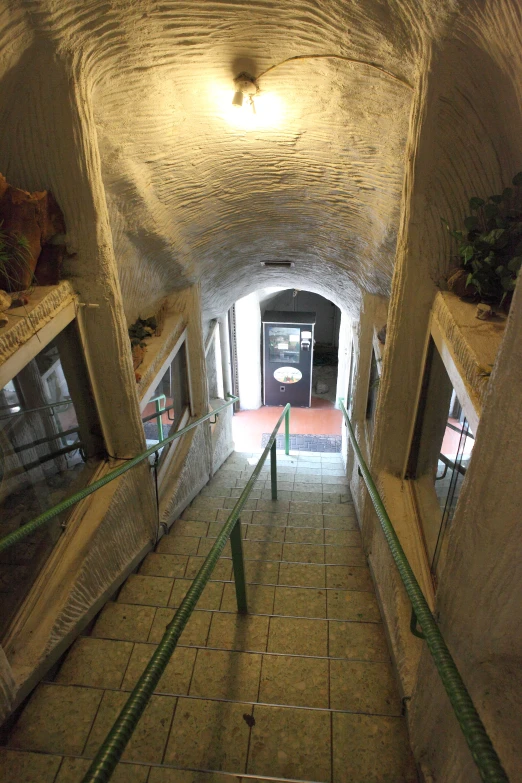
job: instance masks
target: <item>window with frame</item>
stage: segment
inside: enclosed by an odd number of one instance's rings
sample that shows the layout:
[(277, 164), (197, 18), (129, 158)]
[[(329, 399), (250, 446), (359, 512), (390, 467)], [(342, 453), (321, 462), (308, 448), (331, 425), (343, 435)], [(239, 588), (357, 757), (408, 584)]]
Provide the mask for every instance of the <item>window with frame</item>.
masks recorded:
[(473, 449), (474, 436), (434, 340), (430, 338), (425, 369), (406, 477), (417, 480), (416, 495), (420, 510), (420, 520), (430, 567), (433, 575), (437, 575), (439, 563), (445, 544), (445, 536), (452, 522)]
[[(154, 382), (152, 389), (142, 413), (142, 418), (146, 440), (147, 448), (157, 444), (184, 426), (188, 422), (191, 412), (190, 386), (186, 340), (183, 340), (168, 363), (167, 367), (158, 380)], [(163, 461), (166, 450), (164, 449), (159, 452)]]
[[(4, 536), (31, 520), (88, 484), (100, 457), (105, 456), (101, 431), (76, 324), (73, 320), (13, 377), (0, 390), (0, 535)], [(47, 559), (62, 531), (64, 514), (22, 540), (0, 556), (0, 614), (3, 631)]]

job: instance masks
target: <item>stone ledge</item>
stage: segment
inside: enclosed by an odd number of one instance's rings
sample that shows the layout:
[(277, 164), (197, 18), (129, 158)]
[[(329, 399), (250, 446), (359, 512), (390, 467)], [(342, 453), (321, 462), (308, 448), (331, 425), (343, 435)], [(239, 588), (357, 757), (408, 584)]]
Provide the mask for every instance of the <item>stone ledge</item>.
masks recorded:
[(24, 307), (18, 307), (8, 311), (9, 321), (8, 325), (0, 329), (0, 364), (5, 363), (23, 345), (27, 342), (62, 310), (68, 304), (74, 299), (75, 293), (70, 282), (65, 280), (54, 286), (48, 286), (36, 287), (30, 295), (30, 302)]
[(432, 311), (432, 321), (435, 320), (443, 337), (447, 343), (455, 363), (468, 389), (478, 413), (480, 413), (488, 385), (489, 378), (505, 331), (507, 317), (503, 315), (492, 321), (483, 321), (476, 318), (476, 305), (461, 300), (450, 292), (439, 292), (435, 298)]

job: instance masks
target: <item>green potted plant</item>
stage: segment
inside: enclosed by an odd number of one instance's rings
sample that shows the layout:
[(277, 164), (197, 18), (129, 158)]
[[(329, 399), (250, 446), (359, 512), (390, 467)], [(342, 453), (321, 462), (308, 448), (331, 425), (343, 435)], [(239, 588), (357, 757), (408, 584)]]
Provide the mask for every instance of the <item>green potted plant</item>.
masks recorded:
[(492, 195), (485, 199), (475, 196), (470, 199), (469, 206), (471, 214), (464, 218), (464, 230), (451, 230), (447, 221), (443, 219), (443, 223), (451, 235), (458, 243), (458, 266), (451, 271), (447, 280), (449, 290), (462, 297), (469, 298), (508, 310), (522, 263), (522, 171), (512, 179), (513, 187), (506, 187), (501, 194)]

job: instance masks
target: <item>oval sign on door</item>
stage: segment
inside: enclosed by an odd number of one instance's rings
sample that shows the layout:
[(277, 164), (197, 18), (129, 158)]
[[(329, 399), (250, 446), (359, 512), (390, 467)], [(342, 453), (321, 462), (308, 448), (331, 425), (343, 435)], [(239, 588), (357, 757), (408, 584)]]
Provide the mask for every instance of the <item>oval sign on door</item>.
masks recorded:
[(281, 367), (274, 371), (274, 378), (280, 383), (284, 383), (289, 384), (296, 383), (302, 379), (302, 373), (298, 369), (291, 367)]

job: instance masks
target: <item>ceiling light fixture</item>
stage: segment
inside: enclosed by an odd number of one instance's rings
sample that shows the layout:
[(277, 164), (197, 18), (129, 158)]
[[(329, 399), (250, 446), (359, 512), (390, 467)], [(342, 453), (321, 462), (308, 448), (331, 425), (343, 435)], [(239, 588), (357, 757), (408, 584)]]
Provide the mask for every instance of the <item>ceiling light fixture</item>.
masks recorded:
[(239, 108), (242, 107), (245, 101), (249, 104), (254, 114), (256, 113), (254, 98), (259, 92), (259, 88), (256, 79), (246, 72), (241, 72), (234, 80), (236, 90), (232, 101), (232, 105)]
[(294, 262), (289, 260), (269, 260), (267, 261), (261, 261), (260, 264), (265, 267), (274, 268), (286, 268), (294, 266)]

